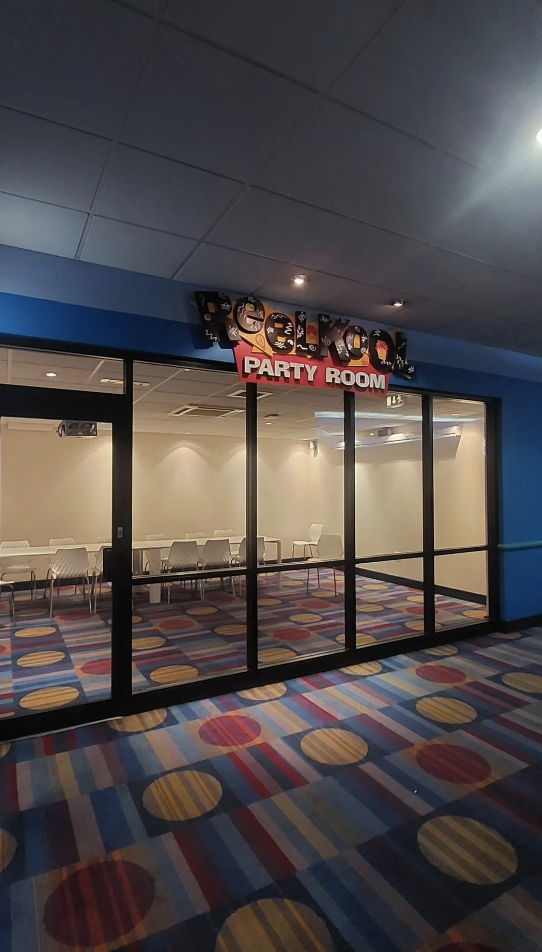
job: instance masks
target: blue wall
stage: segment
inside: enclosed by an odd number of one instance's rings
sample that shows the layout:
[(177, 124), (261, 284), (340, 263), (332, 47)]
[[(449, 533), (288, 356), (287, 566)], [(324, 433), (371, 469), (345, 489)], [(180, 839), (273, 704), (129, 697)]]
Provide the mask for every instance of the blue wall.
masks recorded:
[[(414, 386), (464, 395), (501, 398), (502, 405), (501, 543), (529, 542), (542, 539), (542, 506), (540, 489), (542, 469), (542, 440), (539, 434), (540, 409), (542, 405), (542, 384), (531, 380), (417, 362), (416, 335), (409, 335), (409, 357), (417, 366)], [(192, 323), (194, 313), (187, 301), (179, 320), (168, 320), (0, 293), (0, 333), (91, 346), (100, 354), (100, 348), (114, 348), (139, 352), (217, 361), (235, 367), (231, 350), (207, 346), (200, 324)], [(501, 559), (501, 617), (510, 620), (542, 613), (542, 548), (503, 552)], [(537, 358), (512, 354), (519, 374), (523, 366), (526, 373), (538, 373)], [(494, 368), (496, 351), (488, 348), (487, 364)], [(463, 345), (468, 359), (472, 356), (472, 345)], [(437, 338), (439, 348), (446, 349), (448, 342)], [(393, 386), (407, 386), (403, 381), (393, 380)], [(454, 348), (458, 352), (458, 341), (453, 341)]]

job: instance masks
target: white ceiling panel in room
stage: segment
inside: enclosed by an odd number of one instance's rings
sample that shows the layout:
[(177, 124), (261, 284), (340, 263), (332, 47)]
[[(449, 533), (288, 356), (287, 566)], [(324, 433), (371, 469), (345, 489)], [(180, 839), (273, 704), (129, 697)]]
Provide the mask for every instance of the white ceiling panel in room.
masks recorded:
[(52, 122), (28, 116), (10, 109), (0, 108), (0, 134), (1, 150), (0, 173), (0, 190), (24, 197), (57, 204), (84, 211), (89, 211), (109, 148), (109, 142), (105, 139), (76, 131)]
[(332, 95), (358, 109), (436, 145), (445, 147), (533, 81), (542, 56), (542, 6), (533, 0), (454, 0), (438, 3), (421, 0), (408, 0), (388, 23), (332, 90)]
[(151, 37), (152, 21), (110, 0), (49, 0), (43, 3), (32, 0), (4, 0), (0, 5), (0, 85), (2, 104), (104, 136), (113, 136), (128, 105)]
[(239, 193), (242, 186), (226, 178), (125, 146), (120, 146), (112, 156), (96, 210), (99, 215), (169, 232), (187, 237), (200, 238)]
[(117, 268), (145, 273), (163, 277), (170, 277), (189, 252), (195, 247), (196, 242), (189, 239), (133, 225), (94, 216), (81, 256), (82, 260)]
[(158, 36), (122, 135), (123, 142), (244, 181), (250, 179), (261, 170), (287, 136), (316, 101), (315, 95), (281, 78), (206, 45), (185, 37), (173, 29), (162, 27)]
[(87, 219), (85, 213), (0, 192), (0, 243), (60, 256), (74, 257)]
[(382, 26), (400, 5), (401, 0), (344, 0), (340, 4), (322, 0), (290, 0), (287, 4), (279, 5), (273, 0), (261, 0), (256, 4), (248, 0), (238, 0), (234, 3), (226, 4), (221, 0), (169, 0), (165, 15), (182, 28), (199, 35), (248, 58), (323, 91), (342, 73), (359, 51), (367, 45)]

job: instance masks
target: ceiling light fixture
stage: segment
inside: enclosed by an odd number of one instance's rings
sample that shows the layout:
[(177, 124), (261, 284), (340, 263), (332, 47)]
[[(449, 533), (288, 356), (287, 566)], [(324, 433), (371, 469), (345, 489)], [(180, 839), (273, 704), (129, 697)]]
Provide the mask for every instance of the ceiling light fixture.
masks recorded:
[(265, 425), (272, 425), (272, 421), (265, 421)]
[(52, 372), (46, 372), (45, 376), (53, 378), (57, 376), (57, 374), (58, 373), (50, 371)]
[(401, 299), (397, 299), (392, 302), (392, 306), (396, 308), (400, 308), (404, 306), (405, 302)]
[(307, 276), (303, 274), (296, 274), (298, 275), (294, 275), (292, 280), (294, 285), (298, 286), (302, 286), (306, 284), (307, 282)]

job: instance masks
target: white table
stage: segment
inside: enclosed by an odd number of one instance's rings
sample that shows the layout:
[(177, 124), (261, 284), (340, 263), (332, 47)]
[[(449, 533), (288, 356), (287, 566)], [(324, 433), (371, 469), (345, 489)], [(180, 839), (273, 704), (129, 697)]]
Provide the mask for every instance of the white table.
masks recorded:
[[(90, 555), (99, 552), (102, 547), (110, 547), (109, 543), (79, 543), (62, 546), (56, 546), (45, 545), (0, 549), (0, 559), (7, 559), (15, 561), (20, 558), (27, 561), (31, 558), (42, 556), (54, 556), (59, 548), (66, 549), (86, 548)], [(150, 575), (161, 575), (162, 549), (168, 552), (175, 541), (184, 541), (173, 538), (171, 539), (149, 540), (137, 540), (132, 543), (132, 551), (139, 553), (139, 560), (142, 564), (142, 556), (145, 551), (148, 556)], [(282, 559), (282, 543), (280, 539), (272, 537), (264, 537), (265, 543), (276, 547), (276, 561), (280, 563)], [(149, 585), (149, 599), (151, 603), (159, 603), (161, 599), (161, 583)], [(231, 536), (228, 540), (233, 547), (240, 546), (243, 536)], [(199, 547), (203, 547), (208, 538), (199, 538), (195, 540)], [(209, 537), (215, 539), (218, 537)]]

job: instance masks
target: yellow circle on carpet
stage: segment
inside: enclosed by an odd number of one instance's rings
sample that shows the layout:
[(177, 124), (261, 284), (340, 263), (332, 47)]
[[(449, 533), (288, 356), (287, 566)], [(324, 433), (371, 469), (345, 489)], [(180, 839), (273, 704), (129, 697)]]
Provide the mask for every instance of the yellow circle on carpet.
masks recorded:
[(282, 604), (281, 600), (277, 598), (269, 597), (263, 597), (258, 599), (258, 605), (262, 607), (274, 606)]
[(310, 590), (310, 597), (316, 597), (320, 598), (325, 599), (329, 598), (334, 595), (334, 591), (333, 587), (328, 589), (322, 589)]
[(300, 613), (289, 616), (289, 620), (295, 623), (300, 624), (304, 624), (318, 622), (322, 620), (322, 616), (317, 614), (311, 613)]
[(45, 651), (41, 652), (35, 652), (23, 656), (17, 661), (17, 665), (23, 667), (39, 667), (46, 666), (58, 663), (65, 658), (65, 653), (60, 651)]
[(278, 647), (276, 648), (271, 648), (261, 649), (259, 652), (259, 660), (264, 663), (278, 663), (290, 660), (297, 657), (296, 652), (288, 648)]
[(379, 605), (370, 603), (363, 603), (356, 606), (356, 611), (360, 613), (370, 613), (382, 611), (384, 610), (384, 606)]
[[(419, 620), (405, 622), (405, 626), (411, 630), (422, 631), (424, 630), (425, 625), (423, 620), (419, 619)], [(442, 627), (441, 623), (435, 622), (435, 629), (438, 629)]]
[(3, 871), (7, 867), (14, 857), (17, 847), (17, 842), (14, 836), (10, 833), (4, 830), (0, 829), (0, 871)]
[(48, 609), (42, 608), (44, 609), (38, 609), (26, 610), (22, 611), (17, 609), (17, 618), (26, 618), (35, 617), (39, 615), (43, 615), (47, 612), (48, 614)]
[(120, 732), (132, 732), (148, 730), (160, 725), (167, 718), (167, 711), (163, 709), (156, 710), (128, 716), (107, 722), (111, 728)]
[(228, 625), (223, 625), (216, 628), (215, 631), (216, 634), (227, 636), (245, 635), (247, 630), (246, 625), (238, 624), (232, 624)]
[(221, 929), (216, 942), (215, 952), (253, 952), (256, 948), (261, 952), (329, 952), (334, 952), (334, 944), (325, 923), (315, 912), (304, 904), (286, 899), (260, 899), (237, 910), (228, 917)]
[(492, 637), (499, 639), (506, 640), (516, 640), (521, 638), (521, 634), (518, 632), (498, 632), (492, 634)]
[(132, 615), (132, 624), (136, 624), (140, 623), (143, 619), (142, 616), (138, 615)]
[(135, 638), (132, 642), (133, 651), (140, 651), (158, 648), (162, 646), (166, 643), (166, 639), (159, 636), (149, 636), (145, 637)]
[(511, 672), (503, 675), (502, 680), (507, 686), (520, 691), (528, 693), (542, 693), (542, 676), (525, 672)]
[(200, 771), (186, 770), (167, 774), (159, 778), (149, 785), (143, 795), (143, 805), (153, 816), (170, 821), (180, 821), (200, 817), (216, 807), (222, 796), (222, 786), (216, 778), (209, 774)]
[(323, 764), (336, 765), (343, 765), (356, 763), (364, 759), (368, 751), (368, 745), (360, 736), (350, 731), (338, 728), (324, 728), (315, 730), (304, 736), (300, 744), (303, 753), (311, 759)]
[(336, 642), (340, 644), (345, 644), (345, 634), (343, 633), (336, 636)]
[(444, 873), (454, 878), (477, 885), (494, 885), (505, 881), (517, 871), (517, 855), (511, 843), (490, 827), (483, 823), (474, 819), (449, 815), (430, 820), (421, 827), (418, 833), (418, 845), (425, 858)]
[[(368, 644), (372, 644), (376, 642), (376, 638), (369, 634), (361, 633), (357, 633), (356, 640), (356, 646), (358, 647), (363, 646)], [(343, 638), (344, 641), (344, 635)]]
[(45, 636), (56, 633), (56, 628), (51, 626), (43, 627), (36, 626), (32, 628), (25, 628), (16, 632), (16, 637), (21, 638), (36, 638)]
[(197, 615), (195, 616), (203, 615), (207, 615), (216, 613), (219, 610), (215, 607), (211, 606), (201, 606), (187, 609), (186, 613), (190, 615)]
[(470, 705), (464, 702), (458, 700), (445, 697), (426, 697), (419, 700), (416, 704), (417, 711), (424, 716), (430, 719), (441, 723), (452, 724), (468, 723), (474, 721), (477, 716), (476, 710)]
[(457, 646), (453, 645), (440, 645), (442, 646), (437, 646), (424, 650), (424, 654), (425, 653), (432, 656), (441, 657), (451, 656), (457, 654), (458, 650)]
[(32, 710), (46, 710), (66, 705), (70, 703), (80, 696), (78, 689), (72, 686), (58, 686), (45, 688), (32, 692), (24, 696), (19, 702), (21, 707)]
[(149, 678), (155, 683), (164, 684), (175, 683), (191, 679), (198, 676), (198, 671), (195, 667), (187, 665), (171, 665), (158, 668), (152, 671)]
[(487, 618), (487, 611), (482, 609), (473, 609), (471, 610), (467, 610), (463, 612), (464, 616), (472, 618)]
[(412, 596), (407, 596), (407, 601), (417, 603), (423, 603), (424, 601), (424, 596), (422, 595), (416, 595)]
[(349, 666), (341, 669), (342, 672), (349, 674), (365, 676), (377, 674), (382, 671), (382, 665), (377, 661), (372, 661)]
[(283, 696), (287, 690), (285, 683), (280, 682), (275, 684), (264, 685), (260, 687), (239, 691), (238, 696), (248, 700), (261, 701), (277, 698)]
[(378, 591), (387, 590), (388, 586), (385, 584), (365, 584), (362, 586), (364, 590), (373, 591)]
[(0, 759), (1, 759), (7, 755), (11, 748), (11, 744), (9, 743), (0, 743)]

